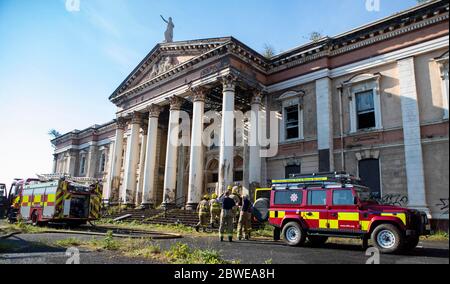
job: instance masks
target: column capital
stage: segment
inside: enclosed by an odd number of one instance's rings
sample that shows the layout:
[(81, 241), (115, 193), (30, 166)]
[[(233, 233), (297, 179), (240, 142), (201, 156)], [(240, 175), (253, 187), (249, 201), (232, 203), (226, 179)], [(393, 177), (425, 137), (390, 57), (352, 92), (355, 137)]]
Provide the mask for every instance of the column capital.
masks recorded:
[(127, 125), (126, 119), (122, 117), (120, 117), (116, 119), (116, 128), (122, 130), (124, 130), (126, 127), (126, 123)]
[(259, 89), (255, 89), (254, 91), (253, 89), (253, 95), (251, 101), (251, 105), (256, 104), (260, 105), (262, 102), (262, 98), (264, 94), (264, 92), (263, 91)]
[(206, 95), (209, 89), (203, 86), (200, 86), (196, 87), (190, 88), (189, 92), (191, 97), (193, 100), (193, 102), (205, 102), (206, 98)]
[(168, 98), (170, 105), (170, 111), (177, 111), (181, 110), (181, 107), (183, 103), (183, 99), (181, 97), (175, 96), (171, 96), (173, 97)]
[(149, 112), (149, 118), (159, 118), (160, 114), (162, 110), (162, 109), (159, 105), (153, 104), (149, 106), (145, 109)]
[(142, 122), (142, 113), (138, 112), (134, 112), (131, 117), (131, 124), (139, 124), (139, 126)]
[(239, 78), (235, 75), (231, 73), (219, 78), (223, 85), (223, 90), (226, 91), (235, 91), (236, 86)]

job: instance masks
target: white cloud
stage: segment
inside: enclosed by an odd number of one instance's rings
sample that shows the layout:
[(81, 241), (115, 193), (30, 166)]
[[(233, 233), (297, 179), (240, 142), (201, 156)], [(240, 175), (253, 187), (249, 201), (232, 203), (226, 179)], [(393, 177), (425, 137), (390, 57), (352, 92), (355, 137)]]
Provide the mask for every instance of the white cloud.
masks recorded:
[(66, 0), (65, 5), (67, 11), (70, 12), (78, 12), (80, 11), (80, 7), (81, 5), (80, 0)]

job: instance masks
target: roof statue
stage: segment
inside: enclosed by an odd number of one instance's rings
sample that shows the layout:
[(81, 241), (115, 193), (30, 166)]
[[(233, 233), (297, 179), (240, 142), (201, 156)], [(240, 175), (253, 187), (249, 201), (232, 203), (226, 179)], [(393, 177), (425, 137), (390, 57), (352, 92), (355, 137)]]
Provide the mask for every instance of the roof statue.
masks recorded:
[(167, 28), (165, 32), (165, 43), (169, 43), (173, 42), (173, 31), (175, 27), (173, 21), (172, 17), (169, 17), (169, 20), (167, 20), (161, 15), (162, 20), (166, 23), (167, 23)]

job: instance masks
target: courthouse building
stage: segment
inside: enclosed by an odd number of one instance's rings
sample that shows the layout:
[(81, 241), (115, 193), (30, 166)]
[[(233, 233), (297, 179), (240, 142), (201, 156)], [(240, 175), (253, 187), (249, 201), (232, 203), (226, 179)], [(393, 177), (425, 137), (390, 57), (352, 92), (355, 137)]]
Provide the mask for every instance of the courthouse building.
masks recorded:
[[(54, 172), (83, 177), (101, 178), (104, 182), (104, 198), (110, 202), (130, 205), (195, 207), (203, 194), (222, 190), (228, 185), (240, 183), (247, 192), (256, 185), (267, 186), (271, 179), (285, 178), (292, 174), (337, 171), (343, 170), (360, 176), (371, 189), (374, 196), (386, 203), (409, 206), (428, 212), (435, 222), (448, 222), (449, 168), (449, 1), (435, 0), (333, 37), (326, 37), (269, 58), (265, 57), (232, 37), (217, 38), (161, 43), (155, 46), (108, 99), (117, 106), (117, 117), (104, 125), (96, 125), (81, 131), (73, 131), (55, 139)], [(277, 128), (276, 155), (261, 156), (262, 146), (249, 146), (249, 140)], [(233, 111), (251, 111), (257, 114), (246, 118), (244, 127), (235, 132)], [(215, 122), (222, 127), (212, 135), (214, 143), (206, 146), (201, 143), (203, 131)], [(185, 135), (171, 135), (187, 114), (190, 121), (188, 125), (190, 139), (183, 139)], [(227, 147), (226, 141), (236, 141), (243, 137), (243, 144)], [(204, 113), (219, 112), (213, 121)], [(268, 114), (277, 113), (275, 121)], [(188, 140), (192, 143), (177, 143)]]

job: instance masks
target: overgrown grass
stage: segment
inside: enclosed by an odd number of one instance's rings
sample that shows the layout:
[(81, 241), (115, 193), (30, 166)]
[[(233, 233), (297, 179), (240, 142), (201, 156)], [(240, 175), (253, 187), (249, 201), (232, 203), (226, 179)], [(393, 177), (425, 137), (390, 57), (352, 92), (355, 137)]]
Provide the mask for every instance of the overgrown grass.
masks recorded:
[(41, 233), (47, 230), (46, 228), (34, 226), (27, 224), (24, 223), (20, 221), (14, 224), (7, 224), (4, 226), (2, 228), (3, 233), (12, 233), (17, 232), (26, 234), (30, 234)]
[(187, 244), (180, 243), (178, 242), (172, 246), (169, 250), (164, 253), (169, 262), (175, 264), (231, 264), (236, 262), (227, 261), (223, 259), (218, 251), (211, 249), (207, 249), (203, 250), (190, 248)]
[(178, 242), (165, 251), (157, 244), (152, 241), (144, 239), (125, 239), (117, 240), (112, 237), (112, 234), (107, 234), (104, 238), (96, 239), (95, 238), (85, 241), (74, 238), (72, 238), (56, 241), (55, 245), (66, 248), (69, 247), (81, 247), (96, 251), (111, 251), (118, 252), (127, 257), (134, 258), (139, 258), (152, 259), (162, 263), (183, 264), (236, 264), (240, 262), (235, 261), (231, 262), (223, 260), (220, 253), (218, 251), (211, 249), (194, 249), (185, 244)]
[(426, 237), (422, 237), (422, 240), (437, 241), (449, 241), (449, 234), (448, 232), (438, 231), (439, 232), (435, 232), (433, 235)]

